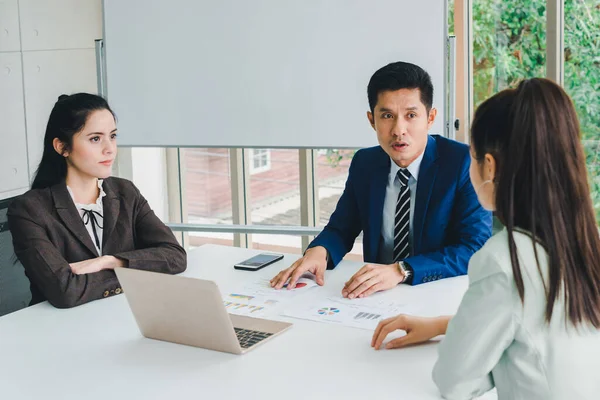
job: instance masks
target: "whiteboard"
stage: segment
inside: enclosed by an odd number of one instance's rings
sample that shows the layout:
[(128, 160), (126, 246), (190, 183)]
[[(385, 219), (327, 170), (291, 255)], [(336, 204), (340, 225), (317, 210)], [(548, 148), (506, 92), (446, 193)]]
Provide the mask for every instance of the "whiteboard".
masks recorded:
[(376, 136), (367, 119), (368, 103), (366, 89), (372, 73), (388, 63), (401, 60), (418, 64), (430, 73), (434, 87), (434, 105), (439, 112), (431, 133), (444, 133), (447, 17), (445, 0), (217, 0), (103, 0), (107, 99), (118, 116), (119, 144), (129, 146), (171, 146), (289, 148), (359, 148), (377, 144)]

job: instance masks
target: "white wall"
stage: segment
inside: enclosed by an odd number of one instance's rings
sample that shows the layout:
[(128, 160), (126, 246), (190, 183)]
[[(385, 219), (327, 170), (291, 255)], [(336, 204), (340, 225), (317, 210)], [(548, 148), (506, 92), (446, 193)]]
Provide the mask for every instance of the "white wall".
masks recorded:
[(10, 1), (0, 1), (0, 139), (2, 144), (0, 148), (0, 196), (6, 192), (6, 198), (24, 190), (28, 185), (27, 145), (26, 139), (22, 65), (20, 49), (20, 36), (17, 0)]
[(0, 52), (0, 137), (2, 145), (0, 145), (0, 193), (18, 191), (28, 186), (28, 166), (24, 106), (23, 86), (21, 56), (19, 52)]
[(133, 175), (130, 179), (134, 182), (155, 213), (162, 221), (168, 222), (168, 198), (167, 187), (166, 164), (166, 152), (164, 148), (133, 148), (131, 154)]
[(114, 175), (133, 181), (157, 216), (164, 222), (169, 222), (169, 205), (168, 200), (167, 177), (166, 148), (140, 148), (120, 147), (117, 154), (117, 158), (113, 172)]
[[(0, 0), (0, 144), (0, 199), (12, 197), (27, 191), (41, 158), (45, 129), (50, 112), (59, 95), (80, 92), (97, 93), (97, 77), (94, 40), (102, 38), (102, 0)], [(123, 177), (133, 180), (161, 219), (166, 220), (168, 216), (164, 149), (129, 149), (131, 168)], [(114, 110), (118, 114), (123, 114), (127, 110)]]
[(96, 93), (96, 66), (94, 48), (94, 40), (102, 37), (102, 0), (0, 0), (0, 141), (0, 198), (7, 198), (26, 191), (41, 157), (43, 138), (48, 116), (59, 95), (83, 91)]

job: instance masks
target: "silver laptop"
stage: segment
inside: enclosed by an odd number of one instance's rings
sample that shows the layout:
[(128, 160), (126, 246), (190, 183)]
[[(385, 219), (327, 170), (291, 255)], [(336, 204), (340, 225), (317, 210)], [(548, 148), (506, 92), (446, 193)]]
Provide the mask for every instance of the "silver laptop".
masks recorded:
[(212, 281), (125, 268), (117, 268), (115, 271), (140, 330), (144, 337), (236, 354), (242, 354), (269, 340), (293, 325), (289, 323), (228, 314), (217, 285)]

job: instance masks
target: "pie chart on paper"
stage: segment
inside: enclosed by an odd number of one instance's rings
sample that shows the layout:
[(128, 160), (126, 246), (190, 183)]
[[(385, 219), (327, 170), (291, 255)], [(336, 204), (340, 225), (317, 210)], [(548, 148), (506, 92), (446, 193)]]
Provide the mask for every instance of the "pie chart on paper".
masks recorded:
[[(302, 288), (306, 286), (307, 286), (307, 284), (302, 282), (298, 283), (297, 283), (294, 289), (297, 289)], [(290, 284), (289, 283), (285, 283), (287, 284), (284, 284), (283, 288), (288, 288), (286, 287)]]
[(335, 314), (339, 313), (340, 310), (338, 308), (332, 307), (325, 307), (321, 308), (317, 311), (319, 315), (335, 315)]

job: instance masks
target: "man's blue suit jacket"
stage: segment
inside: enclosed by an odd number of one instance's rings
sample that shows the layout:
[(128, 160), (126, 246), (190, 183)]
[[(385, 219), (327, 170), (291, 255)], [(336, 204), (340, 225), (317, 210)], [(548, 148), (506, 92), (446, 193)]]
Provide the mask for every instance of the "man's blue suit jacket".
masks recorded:
[[(469, 173), (470, 159), (468, 146), (437, 135), (429, 135), (419, 172), (413, 219), (413, 242), (412, 255), (404, 260), (415, 270), (411, 283), (416, 284), (466, 274), (469, 259), (491, 237), (492, 223), (492, 214), (482, 208), (470, 181)], [(377, 263), (380, 244), (384, 202), (391, 161), (381, 146), (357, 150), (351, 163), (345, 189), (326, 227), (311, 243), (309, 247), (324, 246), (329, 254), (329, 269), (334, 268), (351, 249), (357, 236), (363, 231), (363, 250), (365, 263)]]

